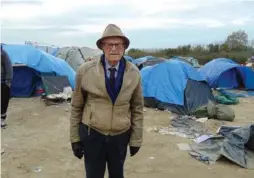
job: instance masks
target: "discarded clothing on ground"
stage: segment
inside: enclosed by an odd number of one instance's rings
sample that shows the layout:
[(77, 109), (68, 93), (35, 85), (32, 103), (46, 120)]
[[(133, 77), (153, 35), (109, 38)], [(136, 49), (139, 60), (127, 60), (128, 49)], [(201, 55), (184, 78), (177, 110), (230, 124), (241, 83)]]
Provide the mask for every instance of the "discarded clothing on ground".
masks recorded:
[(240, 128), (240, 126), (235, 126), (221, 125), (218, 129), (216, 133), (220, 135), (225, 136), (227, 135), (234, 130), (238, 128)]
[(245, 168), (254, 169), (254, 148), (253, 144), (254, 138), (254, 124), (232, 129), (232, 131), (226, 132), (222, 130), (218, 133), (223, 133), (224, 136), (220, 135), (212, 137), (198, 144), (195, 143), (190, 145), (191, 151), (189, 152), (191, 156), (195, 157), (196, 159), (204, 162), (210, 164), (214, 163), (218, 160), (223, 156), (235, 163)]
[(200, 136), (201, 135), (207, 134), (207, 132), (204, 124), (195, 120), (196, 119), (190, 116), (184, 116), (178, 115), (174, 117), (173, 117), (171, 121), (171, 125), (175, 127), (176, 128), (171, 128), (171, 132), (175, 131), (176, 132), (183, 134), (181, 135), (186, 135), (185, 137), (189, 138), (193, 138), (193, 139)]
[(237, 104), (239, 103), (239, 99), (237, 97), (230, 95), (225, 92), (222, 92), (225, 90), (218, 90), (219, 93), (215, 96), (216, 101), (221, 104), (230, 105)]
[(207, 105), (199, 108), (193, 112), (191, 114), (198, 118), (205, 117), (211, 118), (219, 120), (229, 121), (233, 121), (235, 117), (235, 114), (233, 109), (228, 106), (211, 102), (210, 100)]
[(217, 90), (217, 91), (224, 95), (226, 95), (234, 98), (241, 97), (245, 97), (243, 98), (248, 97), (253, 97), (254, 95), (254, 91), (250, 91), (236, 90), (228, 90), (220, 88), (218, 89)]
[[(239, 126), (229, 126), (223, 125), (218, 129), (217, 133), (223, 136), (227, 136), (231, 132), (236, 129), (238, 128), (242, 128)], [(250, 132), (250, 136), (248, 141), (245, 145), (247, 148), (253, 151), (254, 151), (254, 130), (253, 128)]]

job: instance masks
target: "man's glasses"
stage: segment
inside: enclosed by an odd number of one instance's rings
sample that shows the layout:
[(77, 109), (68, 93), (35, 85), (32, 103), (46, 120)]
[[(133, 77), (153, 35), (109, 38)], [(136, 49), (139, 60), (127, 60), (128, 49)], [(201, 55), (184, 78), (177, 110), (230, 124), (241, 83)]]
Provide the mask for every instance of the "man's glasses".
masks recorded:
[(124, 43), (103, 43), (103, 46), (104, 44), (107, 49), (112, 49), (114, 45), (115, 47), (115, 48), (119, 49), (124, 47)]

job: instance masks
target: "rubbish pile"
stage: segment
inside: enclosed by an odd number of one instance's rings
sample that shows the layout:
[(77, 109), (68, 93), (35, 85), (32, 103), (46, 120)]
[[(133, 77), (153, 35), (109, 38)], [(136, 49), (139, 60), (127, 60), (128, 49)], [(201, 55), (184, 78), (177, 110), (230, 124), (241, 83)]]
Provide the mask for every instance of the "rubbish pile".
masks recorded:
[(208, 164), (212, 164), (219, 160), (222, 156), (237, 164), (245, 168), (254, 169), (254, 124), (248, 125), (243, 127), (239, 127), (223, 126), (218, 129), (217, 135), (212, 136), (201, 142), (197, 143), (190, 144), (191, 151), (189, 152), (191, 156), (198, 160)]
[(71, 87), (64, 87), (63, 90), (64, 91), (57, 94), (42, 95), (41, 99), (42, 99), (45, 104), (45, 105), (50, 106), (48, 105), (53, 105), (58, 104), (64, 102), (70, 102), (72, 95), (73, 92)]
[(176, 135), (181, 137), (190, 139), (194, 139), (204, 134), (210, 134), (206, 132), (208, 131), (203, 120), (203, 122), (197, 121), (198, 119), (194, 117), (188, 116), (184, 116), (176, 115), (171, 118), (171, 125), (174, 127), (166, 127), (158, 129), (157, 132), (166, 135)]
[[(178, 115), (174, 114), (171, 118), (171, 126), (157, 129), (153, 130), (159, 133), (166, 135), (174, 135), (189, 139), (194, 142), (190, 144), (184, 143), (180, 143), (182, 144), (177, 146), (182, 150), (188, 151), (190, 155), (194, 158), (207, 164), (213, 164), (221, 158), (224, 157), (237, 164), (245, 168), (250, 169), (254, 169), (254, 124), (243, 126), (231, 126), (223, 125), (219, 127), (215, 134), (208, 130), (208, 120), (213, 118), (219, 120), (229, 121), (233, 121), (235, 117), (234, 111), (228, 106), (209, 102), (208, 106), (198, 109), (198, 112), (193, 112), (194, 115), (188, 116)], [(212, 110), (213, 114), (208, 110)]]

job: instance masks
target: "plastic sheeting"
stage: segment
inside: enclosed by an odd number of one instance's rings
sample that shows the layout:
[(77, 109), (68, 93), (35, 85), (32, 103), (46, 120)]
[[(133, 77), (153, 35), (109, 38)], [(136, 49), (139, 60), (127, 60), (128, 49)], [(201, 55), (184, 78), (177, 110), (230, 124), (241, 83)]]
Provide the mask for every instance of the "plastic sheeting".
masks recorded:
[(250, 141), (253, 142), (254, 132), (254, 125), (252, 124), (253, 125), (248, 125), (243, 127), (237, 128), (236, 128), (232, 131), (222, 133), (221, 135), (225, 135), (223, 136), (217, 136), (210, 138), (207, 140), (198, 144), (194, 144), (190, 145), (191, 149), (190, 154), (197, 159), (201, 161), (205, 162), (209, 164), (215, 163), (218, 160), (223, 156), (235, 163), (245, 168), (252, 169), (254, 169), (254, 151), (247, 148), (250, 144), (251, 145)]
[(12, 64), (24, 64), (31, 68), (35, 69), (37, 71), (44, 73), (54, 73), (59, 76), (67, 76), (72, 88), (74, 88), (75, 84), (75, 76), (76, 74), (74, 70), (70, 67), (68, 63), (63, 60), (53, 56), (47, 53), (33, 47), (29, 45), (3, 45), (4, 50), (7, 52), (11, 60)]

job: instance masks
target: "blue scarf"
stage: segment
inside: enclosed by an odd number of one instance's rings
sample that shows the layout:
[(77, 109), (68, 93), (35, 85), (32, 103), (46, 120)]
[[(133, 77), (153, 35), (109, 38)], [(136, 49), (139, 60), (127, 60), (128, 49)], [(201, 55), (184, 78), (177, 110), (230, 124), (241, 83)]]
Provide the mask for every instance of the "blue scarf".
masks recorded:
[(111, 99), (113, 104), (114, 104), (121, 89), (122, 85), (124, 72), (126, 64), (126, 62), (124, 58), (123, 58), (118, 62), (120, 62), (119, 67), (117, 74), (116, 80), (115, 81), (115, 85), (113, 89), (110, 85), (110, 81), (107, 76), (106, 71), (107, 73), (105, 66), (105, 57), (103, 54), (101, 57), (101, 61), (103, 65), (105, 78), (105, 83), (107, 91)]

